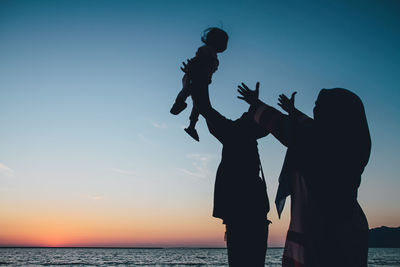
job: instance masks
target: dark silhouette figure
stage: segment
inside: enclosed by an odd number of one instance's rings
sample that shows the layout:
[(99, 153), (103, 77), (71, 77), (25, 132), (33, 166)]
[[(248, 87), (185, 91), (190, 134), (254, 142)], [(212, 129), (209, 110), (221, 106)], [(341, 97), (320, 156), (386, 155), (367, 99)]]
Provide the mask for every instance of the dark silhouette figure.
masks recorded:
[(269, 210), (269, 204), (263, 172), (260, 178), (260, 162), (257, 145), (257, 139), (266, 136), (268, 132), (256, 124), (251, 116), (246, 111), (238, 120), (229, 120), (216, 111), (212, 106), (209, 99), (207, 81), (195, 78), (192, 86), (192, 97), (200, 113), (206, 120), (209, 132), (223, 144), (222, 157), (217, 171), (214, 192), (214, 199), (213, 216), (222, 219), (226, 227), (226, 237), (228, 253), (229, 266), (264, 266), (267, 246), (268, 230), (269, 221), (267, 219), (267, 214)]
[[(217, 57), (217, 53), (221, 53), (227, 49), (228, 36), (227, 33), (221, 29), (214, 27), (205, 30), (201, 39), (204, 44), (197, 51), (195, 57), (188, 61), (188, 65), (184, 67), (187, 68), (182, 80), (183, 88), (179, 93), (170, 111), (172, 114), (176, 115), (183, 111), (187, 107), (186, 100), (191, 94), (192, 80), (192, 76), (202, 76), (202, 79), (207, 80), (209, 85), (212, 81), (212, 75), (218, 68), (219, 62)], [(199, 112), (195, 104), (193, 105), (190, 117), (190, 125), (185, 130), (189, 135), (197, 141), (199, 141), (199, 137), (195, 127), (199, 116)]]
[[(357, 193), (361, 180), (361, 175), (369, 159), (371, 144), (370, 136), (364, 108), (361, 99), (349, 90), (339, 88), (331, 89), (321, 89), (314, 110), (314, 119), (308, 117), (294, 107), (294, 97), (291, 98), (293, 107), (289, 109), (289, 117), (258, 100), (258, 83), (254, 92), (245, 85), (239, 87), (240, 97), (250, 104), (256, 122), (269, 131), (283, 144), (289, 148), (285, 162), (291, 174), (291, 195), (292, 203), (291, 222), (287, 236), (282, 266), (367, 266), (368, 248), (368, 224), (365, 216), (357, 200)], [(290, 106), (290, 100), (285, 96), (281, 95), (280, 105)]]

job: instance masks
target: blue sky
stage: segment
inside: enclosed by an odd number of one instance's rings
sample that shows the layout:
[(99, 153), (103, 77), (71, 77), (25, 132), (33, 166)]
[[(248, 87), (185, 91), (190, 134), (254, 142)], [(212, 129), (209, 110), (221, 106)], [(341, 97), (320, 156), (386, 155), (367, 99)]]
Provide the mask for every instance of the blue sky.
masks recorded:
[[(279, 94), (298, 91), (296, 105), (310, 115), (320, 88), (342, 87), (352, 90), (362, 98), (366, 109), (373, 143), (370, 162), (365, 171), (359, 193), (359, 199), (373, 227), (382, 225), (399, 226), (398, 189), (400, 185), (398, 160), (400, 123), (399, 117), (400, 37), (400, 3), (395, 1), (102, 1), (1, 1), (0, 6), (0, 169), (0, 207), (9, 210), (16, 202), (15, 211), (25, 215), (27, 209), (39, 209), (50, 215), (58, 206), (65, 208), (66, 212), (85, 206), (86, 201), (95, 202), (99, 211), (111, 212), (118, 221), (130, 212), (156, 220), (193, 214), (199, 214), (192, 218), (221, 229), (219, 220), (211, 218), (213, 183), (222, 147), (208, 132), (202, 119), (198, 124), (200, 143), (193, 142), (182, 129), (188, 124), (189, 109), (178, 116), (169, 115), (170, 107), (181, 86), (180, 62), (193, 56), (199, 46), (202, 31), (209, 26), (222, 26), (230, 36), (228, 49), (219, 56), (220, 66), (209, 89), (213, 106), (228, 118), (237, 119), (248, 107), (236, 98), (236, 86), (243, 81), (251, 85), (261, 81), (260, 99), (275, 104)], [(270, 198), (274, 200), (278, 176), (286, 149), (270, 136), (259, 142), (262, 160), (267, 176)], [(282, 243), (288, 216), (287, 209), (281, 226), (272, 229), (275, 245)], [(11, 221), (12, 215), (3, 215), (2, 220)], [(278, 225), (276, 211), (272, 210), (271, 215)], [(186, 233), (189, 237), (195, 226)], [(47, 208), (48, 202), (56, 205)]]

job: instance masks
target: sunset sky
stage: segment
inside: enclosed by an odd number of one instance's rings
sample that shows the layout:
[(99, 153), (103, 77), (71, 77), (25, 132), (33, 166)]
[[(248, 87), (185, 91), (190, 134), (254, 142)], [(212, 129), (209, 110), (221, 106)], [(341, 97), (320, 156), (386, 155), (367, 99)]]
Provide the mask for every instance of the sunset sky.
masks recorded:
[[(202, 118), (197, 125), (201, 143), (194, 142), (182, 129), (188, 124), (189, 109), (178, 116), (170, 115), (169, 110), (181, 86), (182, 73), (179, 69), (181, 62), (193, 56), (199, 45), (202, 31), (211, 26), (223, 27), (230, 37), (227, 51), (219, 55), (220, 65), (209, 88), (213, 106), (228, 118), (237, 119), (248, 107), (237, 98), (236, 86), (243, 81), (253, 86), (259, 80), (261, 84), (260, 98), (276, 107), (278, 94), (297, 91), (296, 106), (310, 115), (320, 88), (344, 87), (352, 90), (361, 97), (365, 105), (372, 138), (372, 153), (359, 190), (359, 201), (367, 216), (370, 226), (400, 226), (400, 166), (399, 162), (400, 140), (400, 1), (336, 1), (110, 1), (12, 1), (2, 0), (0, 4), (0, 246), (202, 246), (223, 247), (224, 228), (220, 219), (212, 218), (213, 185), (222, 147), (220, 143), (210, 135)], [(269, 136), (259, 141), (261, 160), (267, 176), (268, 191), (271, 201), (269, 246), (283, 246), (289, 220), (289, 205), (285, 209), (283, 218), (279, 221), (273, 202), (286, 148)]]

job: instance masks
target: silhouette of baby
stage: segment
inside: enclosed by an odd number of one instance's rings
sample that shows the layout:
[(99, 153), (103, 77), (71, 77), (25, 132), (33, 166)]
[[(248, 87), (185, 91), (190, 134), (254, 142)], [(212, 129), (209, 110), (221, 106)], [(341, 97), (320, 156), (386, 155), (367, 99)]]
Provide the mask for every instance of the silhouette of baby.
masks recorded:
[[(200, 88), (204, 88), (208, 89), (208, 86), (211, 82), (212, 76), (218, 68), (219, 63), (217, 54), (225, 51), (227, 47), (228, 37), (227, 33), (223, 30), (217, 27), (213, 27), (205, 30), (201, 39), (204, 45), (197, 49), (196, 56), (189, 60), (187, 64), (183, 63), (185, 68), (182, 69), (185, 73), (182, 79), (182, 88), (177, 97), (170, 111), (173, 115), (177, 115), (183, 111), (187, 106), (186, 99), (192, 94), (192, 90)], [(199, 115), (198, 109), (194, 102), (192, 109), (189, 119), (190, 119), (190, 123), (188, 127), (184, 129), (191, 137), (197, 141), (199, 141), (199, 137), (196, 129), (195, 128)], [(199, 86), (201, 85), (207, 85), (205, 86)]]

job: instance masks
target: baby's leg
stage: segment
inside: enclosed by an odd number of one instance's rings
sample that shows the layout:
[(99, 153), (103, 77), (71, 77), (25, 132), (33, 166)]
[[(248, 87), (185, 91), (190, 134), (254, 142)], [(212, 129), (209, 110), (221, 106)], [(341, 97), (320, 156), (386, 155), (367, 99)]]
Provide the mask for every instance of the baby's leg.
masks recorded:
[(190, 123), (189, 127), (184, 130), (193, 138), (197, 141), (199, 141), (199, 137), (197, 132), (195, 128), (196, 124), (198, 120), (199, 115), (199, 111), (197, 107), (194, 104), (193, 106), (190, 117)]
[(176, 101), (178, 101), (185, 102), (186, 100), (190, 95), (191, 94), (190, 89), (190, 84), (191, 82), (189, 77), (188, 74), (185, 74), (182, 79), (182, 84), (183, 86), (176, 99)]
[(193, 128), (194, 129), (199, 117), (199, 111), (198, 109), (194, 104), (189, 118), (190, 119), (190, 123), (189, 128)]
[(174, 104), (170, 111), (170, 113), (176, 115), (183, 111), (185, 109), (187, 105), (185, 101), (187, 99), (191, 92), (190, 91), (190, 84), (191, 82), (189, 76), (186, 74), (185, 74), (182, 80), (183, 87), (177, 96)]

